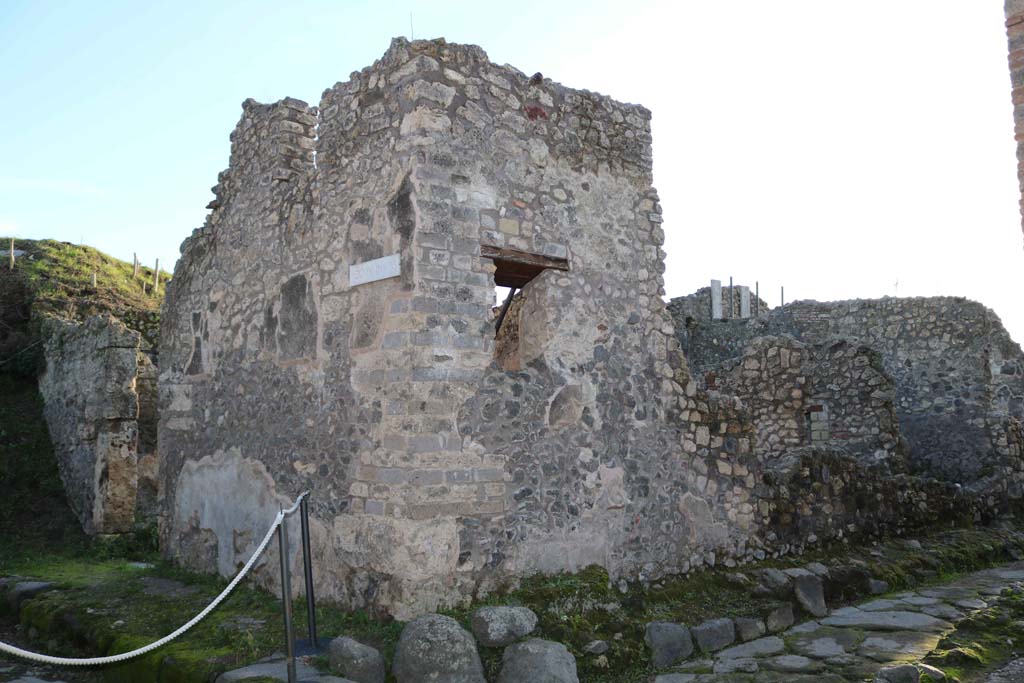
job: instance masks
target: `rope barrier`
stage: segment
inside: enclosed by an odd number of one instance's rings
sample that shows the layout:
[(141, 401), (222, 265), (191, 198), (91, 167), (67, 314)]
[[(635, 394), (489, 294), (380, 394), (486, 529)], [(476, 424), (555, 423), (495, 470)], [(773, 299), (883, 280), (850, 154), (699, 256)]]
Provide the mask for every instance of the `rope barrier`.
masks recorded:
[(55, 657), (25, 650), (4, 642), (0, 640), (0, 652), (42, 663), (65, 666), (94, 666), (118, 663), (143, 655), (165, 645), (191, 629), (219, 605), (233, 590), (252, 568), (257, 560), (264, 552), (274, 533), (287, 517), (297, 510), (303, 498), (308, 495), (307, 491), (300, 494), (291, 507), (279, 511), (269, 529), (254, 553), (246, 564), (222, 592), (205, 608), (188, 622), (170, 634), (141, 648), (128, 652), (104, 657), (84, 658), (73, 658)]

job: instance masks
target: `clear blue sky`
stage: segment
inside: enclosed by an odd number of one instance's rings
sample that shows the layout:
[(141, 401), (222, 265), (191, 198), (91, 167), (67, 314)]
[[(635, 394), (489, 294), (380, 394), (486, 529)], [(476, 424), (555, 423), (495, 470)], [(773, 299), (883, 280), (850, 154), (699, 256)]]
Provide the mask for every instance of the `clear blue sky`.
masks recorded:
[(788, 299), (963, 294), (995, 308), (1018, 340), (1024, 339), (1024, 244), (1019, 225), (1012, 121), (1001, 3), (996, 0), (866, 0), (856, 3), (818, 0), (629, 2), (219, 2), (197, 3), (2, 1), (0, 14), (0, 234), (83, 241), (129, 261), (136, 251), (145, 262), (173, 263), (181, 241), (203, 221), (217, 173), (227, 166), (230, 132), (247, 97), (268, 102), (290, 95), (315, 103), (324, 89), (378, 58), (395, 35), (414, 35), (480, 44), (495, 61), (652, 108), (656, 182), (665, 208), (669, 295), (687, 294), (713, 277), (760, 285), (773, 306), (784, 284)]

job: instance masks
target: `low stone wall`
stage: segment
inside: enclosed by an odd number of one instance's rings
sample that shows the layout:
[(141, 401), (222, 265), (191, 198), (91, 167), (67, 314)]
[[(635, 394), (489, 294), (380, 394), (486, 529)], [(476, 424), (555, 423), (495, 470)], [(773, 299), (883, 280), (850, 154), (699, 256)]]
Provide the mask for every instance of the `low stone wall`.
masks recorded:
[(151, 464), (143, 467), (143, 510), (155, 507), (156, 490), (152, 463), (155, 459), (155, 365), (141, 349), (141, 336), (111, 315), (97, 315), (81, 323), (50, 318), (43, 321), (46, 369), (38, 382), (44, 401), (44, 411), (61, 475), (70, 505), (88, 534), (110, 534), (128, 532), (136, 519), (140, 486), (140, 458)]

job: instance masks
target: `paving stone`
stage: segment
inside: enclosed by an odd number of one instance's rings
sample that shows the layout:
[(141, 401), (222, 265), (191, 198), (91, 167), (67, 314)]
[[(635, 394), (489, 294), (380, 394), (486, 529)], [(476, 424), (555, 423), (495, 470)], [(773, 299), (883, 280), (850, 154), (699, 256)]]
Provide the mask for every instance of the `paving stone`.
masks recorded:
[(934, 597), (920, 596), (914, 595), (916, 596), (910, 596), (902, 600), (905, 604), (916, 606), (926, 606), (938, 604), (940, 600)]
[(803, 656), (790, 654), (777, 656), (768, 660), (762, 665), (773, 670), (786, 672), (805, 673), (819, 672), (825, 670), (825, 664), (819, 661), (813, 660)]
[(668, 674), (663, 674), (659, 675), (654, 678), (654, 683), (693, 683), (697, 678), (696, 674), (673, 673)]
[(794, 645), (794, 649), (801, 654), (812, 657), (822, 659), (839, 656), (846, 653), (845, 648), (832, 637), (815, 638), (807, 642)]
[(822, 620), (823, 624), (831, 626), (852, 627), (886, 631), (895, 630), (917, 630), (935, 632), (941, 632), (953, 629), (951, 623), (925, 614), (905, 611), (887, 611), (867, 612), (859, 611), (840, 615), (835, 614)]
[(920, 611), (925, 614), (952, 622), (956, 622), (964, 618), (965, 614), (951, 606), (944, 603), (940, 603), (935, 605), (925, 606)]
[(816, 632), (822, 628), (822, 625), (816, 621), (809, 621), (797, 625), (784, 632), (784, 635), (807, 634)]
[(726, 658), (716, 660), (714, 666), (713, 670), (715, 674), (744, 673), (756, 673), (759, 669), (757, 660), (750, 658)]
[(735, 641), (735, 628), (732, 619), (726, 618), (707, 620), (691, 629), (691, 634), (702, 652), (715, 652), (726, 647)]
[(738, 645), (725, 649), (718, 653), (717, 659), (760, 657), (782, 653), (785, 649), (785, 644), (783, 640), (776, 636), (769, 636)]
[[(287, 682), (287, 669), (285, 660), (281, 659), (276, 661), (261, 662), (222, 673), (215, 679), (215, 683), (232, 683), (239, 682), (254, 678), (263, 678)], [(301, 661), (296, 661), (296, 668), (297, 678), (301, 681), (321, 681), (321, 673)]]
[(940, 636), (936, 634), (913, 631), (901, 631), (897, 632), (867, 634), (857, 651), (860, 656), (881, 662), (898, 662), (913, 661), (922, 657), (933, 650), (940, 640)]
[(645, 628), (645, 642), (652, 652), (652, 664), (658, 668), (669, 666), (689, 657), (694, 652), (694, 646), (690, 631), (682, 625), (669, 622), (651, 622)]
[(959, 600), (954, 603), (957, 607), (970, 610), (979, 610), (984, 609), (989, 605), (986, 601), (976, 598), (969, 598), (967, 599)]
[(857, 606), (857, 608), (863, 611), (876, 611), (895, 610), (900, 609), (903, 605), (904, 602), (890, 599), (878, 599)]

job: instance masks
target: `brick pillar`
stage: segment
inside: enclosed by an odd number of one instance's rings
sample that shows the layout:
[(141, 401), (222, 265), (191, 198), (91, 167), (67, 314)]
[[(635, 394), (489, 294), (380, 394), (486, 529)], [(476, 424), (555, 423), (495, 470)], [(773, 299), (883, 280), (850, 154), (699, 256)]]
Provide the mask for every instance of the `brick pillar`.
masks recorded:
[[(1005, 0), (1005, 11), (1012, 90), (1012, 100), (1014, 107), (1015, 139), (1017, 143), (1018, 178), (1022, 194), (1021, 203), (1021, 213), (1024, 218), (1024, 0)], [(1021, 227), (1024, 229), (1024, 220)]]

